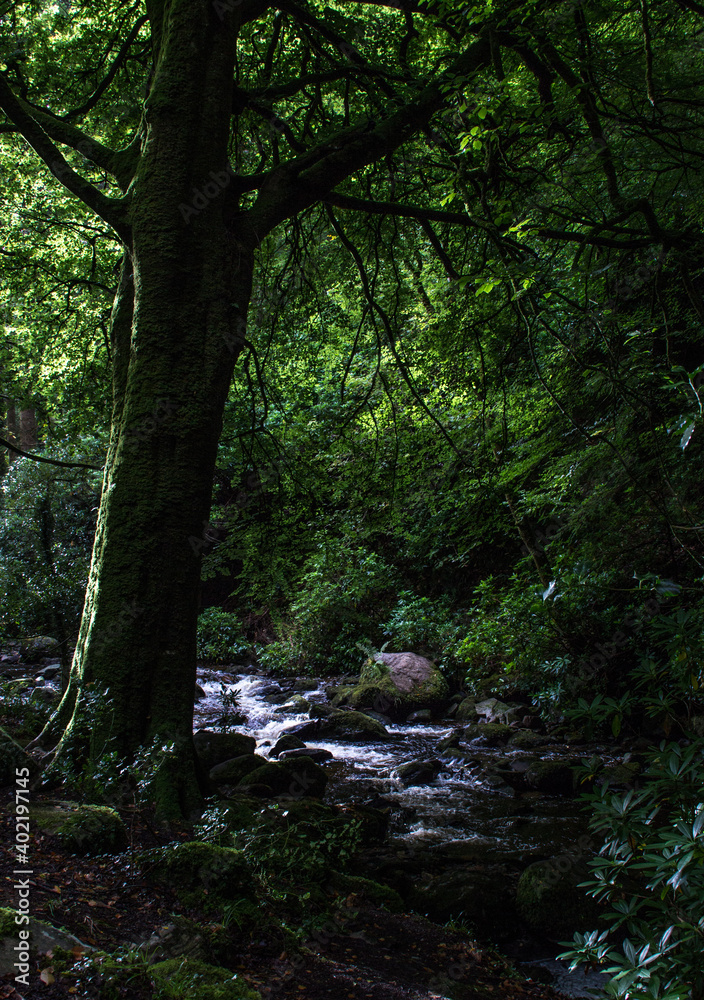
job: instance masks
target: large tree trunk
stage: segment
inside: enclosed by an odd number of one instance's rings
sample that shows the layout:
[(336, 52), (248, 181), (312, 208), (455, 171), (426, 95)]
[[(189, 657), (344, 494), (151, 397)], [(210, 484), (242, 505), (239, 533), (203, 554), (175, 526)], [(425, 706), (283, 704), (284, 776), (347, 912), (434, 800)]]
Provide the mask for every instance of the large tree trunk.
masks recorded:
[[(193, 756), (192, 723), (201, 546), (193, 543), (201, 538), (208, 519), (215, 462), (225, 403), (242, 335), (251, 287), (253, 260), (251, 249), (227, 230), (219, 194), (225, 182), (235, 34), (214, 17), (203, 17), (200, 3), (175, 1), (162, 28), (156, 71), (146, 106), (148, 129), (133, 190), (133, 245), (126, 254), (112, 321), (114, 396), (111, 434), (87, 592), (69, 686), (51, 726), (65, 728), (56, 758), (95, 760), (111, 750), (126, 760), (154, 741), (175, 741), (175, 757), (160, 770), (156, 784), (157, 804), (163, 816), (192, 815), (200, 803)], [(108, 690), (104, 708), (91, 712), (91, 693)], [(198, 212), (183, 212), (198, 192), (204, 192)]]

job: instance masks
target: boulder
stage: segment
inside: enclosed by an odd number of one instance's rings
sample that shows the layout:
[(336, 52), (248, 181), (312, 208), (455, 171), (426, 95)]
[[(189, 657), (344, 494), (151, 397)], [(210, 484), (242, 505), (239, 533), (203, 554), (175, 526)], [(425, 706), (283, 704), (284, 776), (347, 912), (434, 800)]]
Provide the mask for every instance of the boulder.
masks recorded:
[(189, 841), (141, 853), (141, 862), (149, 875), (155, 882), (170, 885), (184, 906), (198, 906), (204, 903), (204, 893), (215, 906), (228, 899), (256, 898), (252, 873), (242, 851), (201, 842)]
[(279, 690), (266, 694), (262, 699), (269, 704), (281, 705), (289, 700), (289, 693)]
[(279, 738), (269, 753), (269, 757), (278, 757), (279, 754), (284, 751), (298, 749), (304, 749), (306, 746), (305, 742), (297, 736), (287, 733)]
[(22, 928), (29, 931), (29, 949), (30, 959), (36, 960), (48, 955), (58, 948), (71, 951), (76, 958), (93, 950), (89, 945), (83, 943), (79, 939), (62, 928), (58, 928), (30, 916), (29, 924), (16, 924), (17, 911), (4, 907), (0, 907), (0, 977), (17, 974), (14, 963), (18, 961), (18, 954), (15, 949), (18, 944), (18, 930)]
[(32, 701), (40, 701), (45, 704), (52, 706), (58, 705), (62, 698), (61, 692), (49, 686), (44, 686), (44, 682), (42, 678), (41, 685), (35, 687), (30, 697)]
[(550, 736), (539, 734), (530, 730), (519, 730), (509, 739), (509, 746), (516, 749), (523, 750), (531, 750), (535, 748), (550, 744), (556, 741)]
[(61, 666), (59, 662), (58, 664), (50, 664), (37, 671), (37, 676), (45, 679), (46, 680), (52, 680), (61, 674)]
[(276, 714), (288, 713), (295, 714), (303, 714), (308, 712), (311, 706), (309, 702), (299, 694), (295, 694), (284, 703), (274, 710)]
[(347, 897), (353, 894), (369, 901), (376, 906), (381, 906), (393, 913), (402, 913), (404, 908), (403, 901), (398, 893), (391, 888), (369, 879), (359, 876), (349, 875), (341, 873), (334, 873), (331, 877), (329, 884), (331, 888)]
[(476, 718), (476, 699), (473, 697), (467, 697), (460, 702), (456, 710), (456, 718), (460, 720), (467, 720), (474, 721)]
[(413, 711), (425, 709), (437, 709), (445, 704), (448, 696), (448, 685), (438, 668), (429, 660), (413, 653), (378, 653), (366, 662), (361, 672), (359, 681), (347, 699), (350, 707), (366, 707), (395, 719), (403, 720)]
[(200, 685), (196, 683), (194, 691), (194, 702), (196, 703), (202, 700), (206, 697), (206, 693), (204, 689)]
[(291, 761), (280, 764), (268, 762), (254, 770), (241, 779), (238, 787), (251, 790), (255, 794), (260, 795), (263, 788), (269, 788), (269, 797), (282, 796), (297, 798), (308, 796), (319, 798), (323, 796), (328, 778), (326, 772), (309, 757), (303, 756)]
[(430, 722), (432, 719), (432, 712), (428, 709), (421, 709), (411, 713), (406, 720), (407, 723), (422, 722)]
[(171, 923), (161, 925), (147, 938), (137, 945), (138, 950), (143, 953), (150, 965), (172, 958), (187, 958), (191, 960), (204, 960), (208, 958), (209, 949), (203, 936), (201, 928), (193, 921), (181, 916), (174, 916)]
[(209, 772), (216, 765), (245, 754), (253, 754), (256, 747), (256, 741), (253, 737), (235, 732), (216, 732), (205, 730), (198, 730), (194, 735), (193, 740), (197, 756), (204, 769)]
[(224, 762), (213, 767), (209, 773), (209, 778), (216, 786), (223, 785), (236, 785), (248, 774), (267, 763), (265, 758), (255, 754), (245, 754)]
[(328, 696), (333, 706), (338, 707), (347, 704), (354, 691), (354, 687), (350, 685), (342, 685), (329, 690)]
[(77, 854), (84, 855), (114, 853), (126, 848), (128, 841), (127, 833), (124, 823), (115, 809), (105, 806), (80, 804), (75, 802), (57, 801), (41, 803), (35, 806), (30, 805), (30, 823), (48, 835), (57, 839), (65, 849)]
[(60, 644), (55, 638), (46, 636), (37, 635), (29, 638), (20, 645), (20, 652), (25, 661), (32, 663), (36, 663), (45, 658), (60, 656)]
[(426, 785), (433, 782), (442, 768), (441, 762), (434, 758), (426, 761), (421, 760), (405, 763), (396, 768), (394, 773), (404, 788), (416, 785)]
[(522, 862), (526, 855), (532, 853), (534, 857), (539, 851), (528, 848), (508, 846), (502, 838), (476, 835), (465, 839), (456, 840), (434, 845), (428, 848), (429, 855), (450, 863), (490, 863), (513, 864)]
[(313, 748), (306, 747), (280, 751), (278, 756), (280, 761), (294, 760), (301, 757), (307, 757), (317, 763), (321, 763), (329, 760), (334, 759), (334, 755), (329, 751), (322, 748)]
[[(369, 740), (389, 740), (390, 735), (383, 724), (361, 712), (336, 710), (331, 713), (328, 717), (309, 724), (317, 727), (314, 731), (318, 738), (329, 739), (351, 742), (363, 742)], [(299, 735), (305, 735), (300, 730)]]
[(533, 789), (550, 795), (565, 796), (572, 796), (575, 791), (575, 776), (573, 768), (568, 762), (559, 760), (541, 760), (532, 762), (525, 774), (525, 779), (528, 786)]
[(436, 748), (437, 752), (440, 753), (449, 749), (459, 748), (463, 734), (463, 730), (455, 730), (448, 736), (439, 742)]
[(307, 678), (298, 678), (294, 684), (294, 691), (303, 691), (308, 692), (317, 690), (319, 685), (315, 680)]
[(308, 737), (317, 733), (321, 724), (320, 719), (310, 719), (312, 720), (294, 723), (287, 725), (281, 734), (281, 739), (285, 736), (296, 736), (301, 739)]
[(516, 911), (514, 890), (509, 873), (500, 866), (468, 866), (457, 866), (420, 884), (417, 876), (413, 881), (413, 886), (407, 895), (406, 904), (418, 912), (440, 923), (459, 917), (465, 922), (481, 929), (483, 938), (502, 940), (513, 937), (519, 924)]
[(468, 725), (464, 731), (465, 739), (487, 746), (496, 746), (507, 742), (514, 731), (507, 725), (494, 723)]
[(475, 710), (476, 714), (485, 718), (488, 723), (499, 723), (508, 724), (518, 718), (525, 714), (525, 706), (505, 703), (496, 698), (492, 697), (475, 703)]
[(312, 824), (311, 829), (325, 827), (339, 831), (349, 828), (353, 823), (357, 826), (361, 845), (365, 846), (380, 845), (385, 838), (389, 821), (389, 810), (376, 808), (365, 805), (328, 805), (314, 798), (294, 798), (282, 803), (280, 809), (263, 812), (267, 823), (275, 831), (286, 829), (299, 824)]
[(197, 997), (201, 1000), (261, 1000), (261, 993), (248, 986), (240, 975), (222, 967), (214, 966), (192, 958), (178, 957), (154, 964), (149, 971), (156, 995), (166, 1000), (183, 1000), (187, 997)]
[(309, 710), (309, 717), (312, 719), (326, 718), (330, 716), (335, 709), (333, 705), (325, 703), (312, 703)]

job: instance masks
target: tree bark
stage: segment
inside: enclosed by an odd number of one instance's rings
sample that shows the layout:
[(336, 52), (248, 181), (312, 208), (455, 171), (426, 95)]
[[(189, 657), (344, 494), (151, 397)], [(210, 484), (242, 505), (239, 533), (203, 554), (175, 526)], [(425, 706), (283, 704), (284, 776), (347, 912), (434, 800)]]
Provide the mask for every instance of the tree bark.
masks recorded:
[[(143, 747), (173, 740), (174, 752), (155, 776), (157, 809), (165, 818), (194, 815), (201, 803), (191, 739), (201, 545), (197, 545), (208, 519), (217, 448), (228, 389), (242, 341), (253, 270), (253, 248), (224, 225), (220, 179), (226, 177), (235, 33), (190, 0), (172, 3), (162, 27), (158, 61), (146, 107), (147, 131), (132, 189), (132, 246), (126, 251), (112, 318), (113, 384), (112, 426), (85, 604), (69, 685), (56, 713), (40, 739), (44, 741), (65, 728), (53, 761), (91, 762), (112, 751), (128, 761)], [(197, 211), (186, 215), (178, 206), (192, 203), (195, 193), (204, 193)], [(104, 696), (98, 710), (92, 695)]]
[[(7, 430), (7, 440), (14, 445), (19, 445), (19, 427), (16, 408), (14, 402), (9, 402), (7, 408), (6, 422)], [(8, 466), (11, 466), (13, 462), (20, 456), (8, 448)]]

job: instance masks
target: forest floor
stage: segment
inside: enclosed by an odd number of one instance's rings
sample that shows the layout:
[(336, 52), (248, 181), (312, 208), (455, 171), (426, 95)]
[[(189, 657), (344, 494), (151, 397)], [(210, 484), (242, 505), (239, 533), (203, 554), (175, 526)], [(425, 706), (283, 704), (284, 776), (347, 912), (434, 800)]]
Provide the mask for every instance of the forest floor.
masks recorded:
[[(226, 965), (265, 998), (316, 1000), (352, 998), (379, 1000), (434, 1000), (449, 995), (455, 1000), (496, 997), (505, 1000), (557, 1000), (562, 994), (517, 974), (510, 963), (490, 948), (477, 946), (467, 935), (414, 914), (390, 912), (354, 895), (336, 903), (345, 915), (334, 927), (294, 950), (281, 950), (281, 942), (234, 934)], [(153, 932), (179, 915), (212, 930), (214, 917), (201, 911), (185, 908), (168, 886), (154, 883), (137, 859), (142, 850), (189, 837), (186, 830), (161, 834), (141, 810), (124, 810), (121, 815), (130, 833), (130, 846), (124, 853), (89, 857), (67, 854), (53, 838), (39, 834), (32, 836), (31, 916), (71, 932), (90, 948), (124, 956), (120, 975), (101, 974), (96, 963), (61, 951), (56, 962), (49, 956), (33, 969), (29, 988), (15, 982), (11, 974), (0, 979), (0, 999), (51, 1000), (71, 997), (146, 1000), (156, 995), (150, 980), (148, 961), (136, 952), (135, 945), (149, 939)], [(0, 906), (17, 906), (13, 871), (17, 865), (11, 850), (14, 830), (9, 795), (0, 814), (0, 855), (3, 878)], [(42, 794), (34, 793), (35, 804), (41, 804)]]

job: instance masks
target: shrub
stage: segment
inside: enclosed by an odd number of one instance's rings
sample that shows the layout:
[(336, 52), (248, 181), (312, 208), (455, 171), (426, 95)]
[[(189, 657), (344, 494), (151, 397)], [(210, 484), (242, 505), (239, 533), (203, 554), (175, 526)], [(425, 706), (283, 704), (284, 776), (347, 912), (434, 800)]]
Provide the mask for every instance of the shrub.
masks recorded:
[(274, 672), (283, 672), (331, 666), (336, 670), (358, 670), (360, 658), (357, 642), (364, 641), (373, 644), (382, 638), (381, 628), (373, 624), (387, 613), (397, 581), (396, 572), (379, 555), (359, 546), (349, 545), (339, 539), (319, 547), (317, 552), (307, 560), (299, 585), (299, 595), (291, 604), (285, 619), (276, 623), (280, 638), (260, 652), (261, 663)]
[(199, 660), (221, 663), (230, 663), (241, 659), (251, 651), (249, 645), (243, 634), (242, 627), (238, 617), (217, 607), (210, 607), (201, 612), (198, 619), (197, 646), (197, 656)]
[[(61, 642), (64, 656), (77, 635), (83, 604), (100, 492), (101, 472), (87, 469), (61, 468), (21, 458), (14, 461), (0, 485), (0, 639), (17, 639), (37, 632), (54, 636)], [(97, 466), (103, 461), (99, 442), (86, 438), (82, 440), (81, 459), (91, 456)], [(68, 447), (52, 447), (52, 457), (68, 460), (76, 458)]]
[(562, 955), (573, 964), (607, 965), (606, 971), (613, 977), (605, 990), (610, 996), (651, 1000), (700, 1000), (704, 995), (704, 970), (701, 963), (704, 935), (704, 740), (696, 739), (687, 746), (664, 742), (648, 756), (644, 788), (613, 796), (607, 784), (587, 798), (594, 810), (590, 829), (606, 838), (599, 855), (590, 864), (592, 877), (584, 884), (593, 898), (608, 903), (611, 909), (605, 916), (610, 929), (575, 935), (571, 949)]

